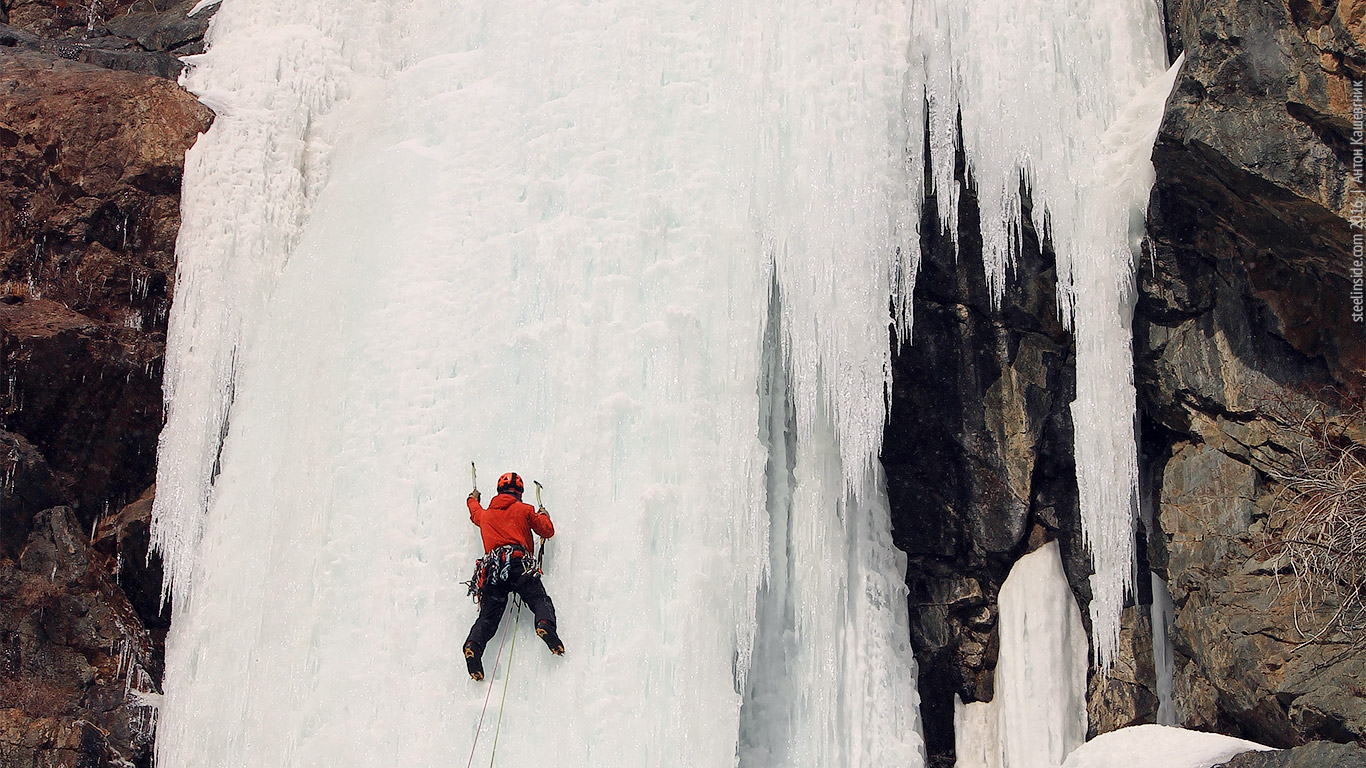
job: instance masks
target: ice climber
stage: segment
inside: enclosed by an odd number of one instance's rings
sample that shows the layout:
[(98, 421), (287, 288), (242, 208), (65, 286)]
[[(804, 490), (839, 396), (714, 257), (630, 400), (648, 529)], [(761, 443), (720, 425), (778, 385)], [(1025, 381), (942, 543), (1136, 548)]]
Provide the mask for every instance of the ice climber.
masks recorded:
[(502, 474), (497, 483), (498, 495), (492, 499), (487, 509), (481, 507), (479, 490), (472, 491), (467, 500), (471, 521), (480, 528), (485, 554), (478, 562), (471, 588), (480, 607), (479, 615), (472, 627), (463, 648), (470, 676), (475, 680), (483, 680), (482, 654), (488, 641), (496, 634), (510, 594), (517, 593), (534, 614), (536, 631), (553, 654), (562, 655), (565, 649), (557, 633), (554, 607), (541, 582), (541, 571), (534, 555), (532, 532), (548, 539), (554, 535), (554, 526), (544, 507), (535, 508), (520, 500), (524, 490), (523, 480), (514, 472)]

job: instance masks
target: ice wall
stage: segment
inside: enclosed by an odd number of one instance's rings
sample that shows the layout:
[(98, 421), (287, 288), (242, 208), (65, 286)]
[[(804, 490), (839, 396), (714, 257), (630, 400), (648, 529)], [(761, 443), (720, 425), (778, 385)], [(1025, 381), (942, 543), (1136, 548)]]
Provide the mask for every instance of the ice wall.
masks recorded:
[[(898, 3), (643, 3), (225, 0), (186, 84), (220, 113), (190, 157), (155, 516), (175, 603), (157, 745), (159, 766), (423, 766), (490, 757), (492, 716), (475, 732), (486, 689), (466, 679), (459, 648), (475, 612), (460, 586), (480, 545), (463, 511), (468, 461), (478, 461), (488, 479), (510, 468), (545, 483), (559, 534), (549, 545), (547, 577), (569, 653), (549, 658), (523, 621), (515, 662), (491, 682), (509, 687), (498, 745), (498, 764), (543, 762), (549, 749), (560, 767), (734, 765), (742, 744), (790, 743), (790, 760), (746, 748), (747, 766), (919, 766), (914, 664), (906, 635), (903, 560), (892, 547), (877, 454), (888, 365), (887, 303), (895, 283), (909, 290), (911, 175), (905, 162), (908, 19)], [(760, 381), (779, 365), (783, 384), (761, 394)], [(780, 482), (764, 470), (774, 460), (790, 467)], [(760, 436), (779, 412), (780, 438)]]
[(1052, 542), (1016, 561), (999, 594), (999, 653), (995, 676), (995, 697), (990, 703), (955, 703), (955, 739), (960, 768), (1056, 768), (1085, 740), (1087, 728), (1086, 687), (1088, 664), (1088, 642), (1081, 615), (1063, 570), (1058, 543)]
[(979, 200), (987, 279), (998, 300), (1019, 244), (1023, 193), (1031, 195), (1034, 227), (1050, 239), (1057, 255), (1059, 304), (1063, 320), (1074, 329), (1077, 349), (1077, 395), (1072, 407), (1081, 517), (1094, 566), (1092, 612), (1096, 660), (1107, 669), (1118, 641), (1120, 609), (1132, 585), (1136, 463), (1131, 338), (1134, 257), (1143, 234), (1143, 220), (1152, 173), (1149, 157), (1172, 78), (1161, 78), (1166, 63), (1161, 4), (1145, 0), (978, 1), (934, 0), (914, 4), (917, 54), (922, 58), (929, 136), (931, 177), (938, 196), (941, 226), (953, 233), (958, 214), (954, 167), (961, 114), (961, 144)]

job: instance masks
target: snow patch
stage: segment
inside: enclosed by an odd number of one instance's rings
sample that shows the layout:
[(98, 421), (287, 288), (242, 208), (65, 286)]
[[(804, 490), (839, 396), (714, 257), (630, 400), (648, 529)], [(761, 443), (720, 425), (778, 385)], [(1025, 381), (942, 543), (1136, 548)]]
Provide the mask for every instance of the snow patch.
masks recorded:
[(1154, 724), (1147, 724), (1122, 729), (1098, 736), (1069, 755), (1061, 768), (1212, 768), (1246, 751), (1271, 751), (1270, 747), (1233, 737)]

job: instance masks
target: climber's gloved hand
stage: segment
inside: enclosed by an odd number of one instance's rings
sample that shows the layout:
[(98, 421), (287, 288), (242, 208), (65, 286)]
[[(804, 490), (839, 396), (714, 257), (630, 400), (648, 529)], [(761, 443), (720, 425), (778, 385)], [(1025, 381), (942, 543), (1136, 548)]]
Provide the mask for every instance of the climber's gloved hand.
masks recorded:
[(479, 491), (474, 490), (469, 494), (468, 498), (473, 500), (477, 503), (481, 503), (481, 496)]

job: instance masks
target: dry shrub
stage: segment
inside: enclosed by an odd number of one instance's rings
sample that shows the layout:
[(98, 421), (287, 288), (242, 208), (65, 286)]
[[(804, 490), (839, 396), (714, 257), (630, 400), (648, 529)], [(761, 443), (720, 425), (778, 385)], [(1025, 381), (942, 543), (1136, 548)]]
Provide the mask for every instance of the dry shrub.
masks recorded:
[(1307, 643), (1322, 639), (1334, 628), (1357, 634), (1366, 624), (1366, 509), (1366, 446), (1358, 442), (1366, 422), (1366, 396), (1336, 399), (1342, 410), (1332, 414), (1318, 407), (1285, 425), (1299, 438), (1290, 469), (1269, 473), (1280, 486), (1274, 498), (1273, 518), (1282, 522), (1268, 533), (1267, 552), (1277, 558), (1279, 569), (1287, 569), (1293, 576), (1296, 625)]

